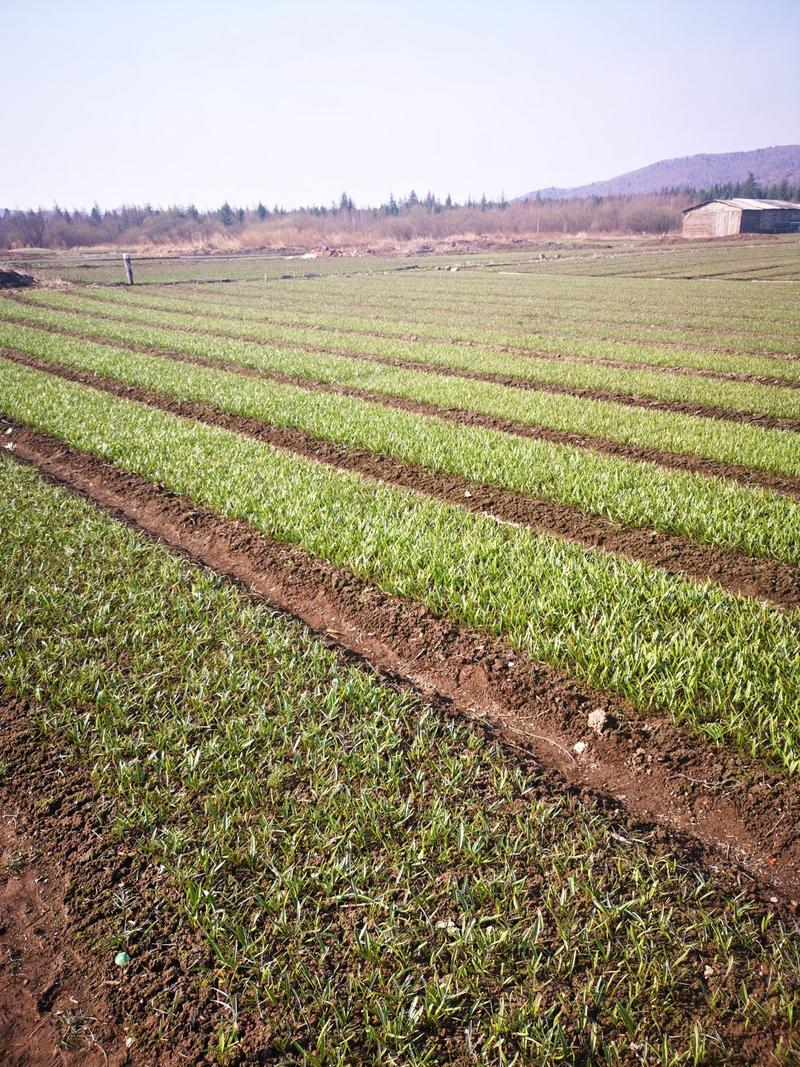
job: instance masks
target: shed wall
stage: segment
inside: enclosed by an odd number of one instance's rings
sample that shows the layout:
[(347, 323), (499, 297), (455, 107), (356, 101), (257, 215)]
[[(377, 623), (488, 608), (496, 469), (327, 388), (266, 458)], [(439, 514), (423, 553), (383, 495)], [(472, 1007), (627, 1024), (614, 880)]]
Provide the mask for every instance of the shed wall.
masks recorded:
[(763, 216), (775, 214), (771, 212), (752, 210), (743, 210), (741, 214), (741, 227), (740, 232), (745, 233), (757, 233), (762, 231)]
[(734, 235), (740, 232), (742, 213), (741, 209), (735, 208), (720, 204), (707, 204), (686, 213), (683, 219), (683, 236), (694, 238), (708, 238)]
[(683, 217), (683, 236), (690, 238), (710, 238), (734, 235), (740, 233), (777, 233), (800, 232), (800, 208), (744, 209), (720, 203), (708, 203), (687, 212)]
[(800, 209), (782, 208), (754, 210), (743, 210), (742, 215), (742, 223), (741, 232), (782, 233), (790, 232), (797, 229), (800, 224)]
[(760, 232), (773, 233), (783, 233), (790, 232), (800, 227), (800, 209), (782, 208), (752, 213), (761, 215), (759, 227)]

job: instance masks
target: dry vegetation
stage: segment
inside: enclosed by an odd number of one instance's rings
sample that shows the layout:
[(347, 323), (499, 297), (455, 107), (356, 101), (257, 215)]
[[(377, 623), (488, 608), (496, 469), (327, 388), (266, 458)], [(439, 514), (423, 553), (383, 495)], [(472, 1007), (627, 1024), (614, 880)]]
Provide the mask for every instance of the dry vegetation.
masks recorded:
[(10, 213), (0, 219), (0, 248), (121, 248), (214, 251), (303, 250), (320, 247), (388, 251), (426, 242), (437, 246), (468, 243), (488, 239), (500, 245), (540, 240), (559, 234), (659, 234), (679, 231), (681, 210), (691, 201), (686, 194), (565, 200), (487, 201), (447, 206), (431, 196), (420, 202), (413, 197), (399, 204), (394, 201), (375, 209), (357, 208), (343, 195), (340, 205), (287, 212), (279, 208), (247, 210), (230, 208), (202, 213), (193, 208), (130, 207), (104, 213), (96, 209), (87, 213), (60, 210)]
[(89, 211), (60, 208), (0, 212), (0, 249), (41, 248), (60, 250), (87, 248), (221, 252), (302, 251), (320, 247), (335, 250), (392, 252), (427, 243), (443, 249), (473, 245), (506, 246), (560, 236), (591, 235), (656, 235), (680, 233), (682, 209), (711, 198), (742, 196), (800, 200), (800, 188), (787, 181), (761, 185), (751, 173), (744, 182), (718, 182), (703, 188), (678, 185), (656, 192), (615, 195), (572, 195), (528, 194), (510, 202), (505, 197), (454, 202), (449, 194), (442, 200), (430, 191), (422, 198), (413, 191), (397, 201), (393, 194), (378, 207), (358, 207), (346, 191), (330, 206), (306, 206), (287, 211), (283, 206), (236, 207), (226, 201), (220, 208), (200, 210), (195, 206), (127, 205), (105, 212), (97, 204)]

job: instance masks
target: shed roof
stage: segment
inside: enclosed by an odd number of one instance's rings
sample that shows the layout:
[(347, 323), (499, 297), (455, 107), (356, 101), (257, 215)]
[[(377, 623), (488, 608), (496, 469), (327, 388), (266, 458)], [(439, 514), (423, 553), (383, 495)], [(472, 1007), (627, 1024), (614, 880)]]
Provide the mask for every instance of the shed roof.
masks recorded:
[(800, 210), (800, 204), (781, 200), (745, 198), (739, 198), (723, 199), (715, 198), (685, 209), (683, 213), (689, 212), (713, 203), (744, 210), (764, 210), (787, 209)]

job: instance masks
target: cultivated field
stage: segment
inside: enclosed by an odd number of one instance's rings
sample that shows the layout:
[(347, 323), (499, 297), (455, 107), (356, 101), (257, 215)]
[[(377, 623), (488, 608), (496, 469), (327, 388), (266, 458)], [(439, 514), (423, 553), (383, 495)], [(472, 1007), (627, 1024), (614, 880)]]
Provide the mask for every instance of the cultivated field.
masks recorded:
[(529, 253), (304, 260), (250, 257), (135, 263), (137, 286), (122, 287), (117, 260), (19, 256), (45, 283), (0, 297), (0, 711), (7, 740), (0, 761), (3, 926), (0, 930), (0, 986), (15, 990), (0, 1021), (0, 1055), (44, 1061), (60, 1043), (66, 1063), (474, 1064), (795, 1065), (800, 1059), (800, 248), (797, 236), (776, 241), (568, 248), (547, 261)]

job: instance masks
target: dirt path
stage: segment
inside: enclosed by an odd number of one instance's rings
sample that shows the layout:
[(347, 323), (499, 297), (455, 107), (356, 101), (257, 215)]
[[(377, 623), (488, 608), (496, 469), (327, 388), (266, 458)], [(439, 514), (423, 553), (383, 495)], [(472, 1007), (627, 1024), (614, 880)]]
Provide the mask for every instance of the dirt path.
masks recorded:
[(578, 507), (542, 500), (514, 491), (480, 483), (461, 476), (438, 472), (364, 450), (329, 442), (298, 429), (278, 427), (250, 418), (228, 414), (209, 404), (179, 399), (86, 372), (64, 367), (24, 355), (5, 351), (6, 358), (62, 378), (91, 386), (110, 394), (144, 403), (169, 413), (227, 429), (344, 470), (348, 470), (401, 487), (411, 489), (474, 512), (556, 535), (567, 540), (618, 555), (637, 559), (676, 575), (700, 581), (711, 580), (727, 590), (766, 601), (788, 610), (800, 606), (800, 567), (698, 543), (677, 535), (668, 535), (649, 528), (627, 527), (582, 511)]
[[(178, 893), (137, 843), (116, 837), (111, 829), (112, 806), (93, 786), (87, 767), (53, 735), (42, 736), (22, 702), (0, 699), (0, 728), (7, 771), (0, 788), (0, 1062), (5, 1067), (176, 1067), (180, 1064), (206, 1062), (204, 1052), (218, 1018), (210, 993), (202, 991), (195, 975), (208, 961), (208, 949), (187, 926)], [(115, 966), (114, 956), (123, 942), (132, 959), (124, 969)]]
[[(266, 540), (245, 523), (226, 521), (140, 478), (64, 445), (50, 437), (17, 427), (13, 454), (196, 561), (234, 578), (247, 590), (302, 621), (316, 634), (353, 654), (383, 677), (408, 684), (446, 709), (475, 722), (525, 760), (535, 760), (561, 787), (598, 802), (618, 825), (621, 834), (665, 840), (688, 861), (705, 863), (711, 870), (736, 871), (741, 889), (765, 895), (777, 908), (796, 911), (800, 897), (800, 842), (794, 830), (800, 821), (800, 784), (753, 765), (731, 749), (719, 747), (671, 723), (666, 715), (639, 715), (620, 698), (583, 687), (549, 666), (521, 658), (502, 641), (438, 618), (419, 604), (395, 598), (350, 573), (315, 559), (299, 547)], [(598, 734), (588, 727), (588, 713), (602, 707), (610, 729)], [(586, 747), (577, 755), (573, 747), (579, 739)]]

